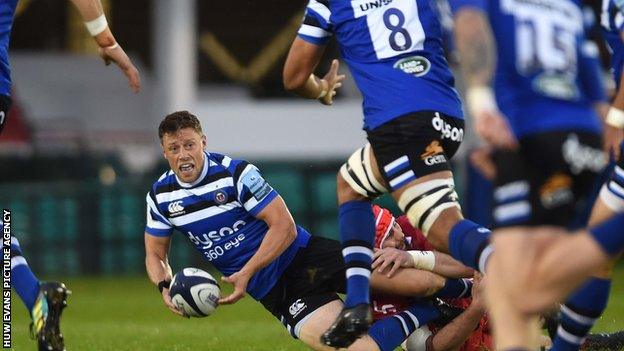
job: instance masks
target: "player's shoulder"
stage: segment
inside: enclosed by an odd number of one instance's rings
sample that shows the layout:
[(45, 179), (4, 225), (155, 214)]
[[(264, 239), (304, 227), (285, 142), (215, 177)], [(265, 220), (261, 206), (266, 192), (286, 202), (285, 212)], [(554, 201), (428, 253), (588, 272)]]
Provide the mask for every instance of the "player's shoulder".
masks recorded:
[(155, 194), (162, 192), (163, 192), (164, 188), (169, 186), (173, 183), (175, 182), (175, 175), (173, 171), (171, 170), (167, 170), (159, 176), (159, 178), (152, 184), (151, 191)]

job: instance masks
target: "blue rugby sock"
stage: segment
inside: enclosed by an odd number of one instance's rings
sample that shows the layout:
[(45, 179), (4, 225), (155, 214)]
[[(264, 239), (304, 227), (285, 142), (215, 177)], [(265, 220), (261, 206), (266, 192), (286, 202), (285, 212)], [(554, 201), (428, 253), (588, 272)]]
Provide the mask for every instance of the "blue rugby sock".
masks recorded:
[(364, 303), (369, 304), (369, 283), (372, 259), (373, 254), (372, 249), (374, 241), (375, 229), (375, 224), (371, 201), (367, 201), (350, 201), (339, 206), (339, 221), (342, 244), (343, 249), (342, 252), (346, 265), (347, 293), (345, 301), (345, 307), (348, 308)]
[(445, 286), (434, 294), (433, 296), (441, 298), (463, 298), (471, 296), (472, 282), (471, 280), (462, 278), (463, 279), (450, 279), (450, 278), (446, 280)]
[(584, 285), (571, 295), (564, 305), (562, 305), (560, 315), (560, 324), (557, 331), (557, 334), (553, 341), (552, 351), (574, 351), (578, 350), (592, 327), (604, 310), (606, 308), (611, 284), (610, 280), (595, 278), (590, 278)]
[(614, 256), (624, 249), (624, 235), (621, 235), (624, 227), (624, 213), (616, 215), (608, 220), (601, 223), (595, 226), (589, 230), (589, 233), (609, 256)]
[(464, 219), (458, 222), (451, 230), (449, 234), (449, 252), (455, 259), (472, 268), (481, 272), (485, 272), (485, 265), (489, 256), (492, 252), (490, 241), (491, 232), (486, 228), (469, 220)]
[(32, 310), (39, 293), (39, 281), (35, 276), (31, 270), (22, 254), (20, 246), (18, 241), (15, 237), (11, 237), (11, 285), (15, 290), (29, 311)]
[(404, 311), (393, 316), (384, 318), (375, 322), (369, 330), (368, 334), (377, 344), (381, 351), (392, 351), (397, 347), (410, 335), (418, 328), (439, 317), (439, 312), (437, 308), (427, 303), (416, 303)]

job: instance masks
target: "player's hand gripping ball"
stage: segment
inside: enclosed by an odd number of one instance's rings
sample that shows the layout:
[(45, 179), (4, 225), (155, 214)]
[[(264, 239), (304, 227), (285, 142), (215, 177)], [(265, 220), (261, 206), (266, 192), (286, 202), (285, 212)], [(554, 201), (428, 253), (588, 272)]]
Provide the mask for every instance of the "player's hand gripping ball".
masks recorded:
[(177, 308), (180, 311), (191, 317), (205, 317), (211, 315), (217, 307), (220, 296), (220, 287), (212, 275), (200, 269), (194, 268), (184, 268), (183, 270), (174, 275), (170, 285), (170, 289), (169, 293), (173, 303)]

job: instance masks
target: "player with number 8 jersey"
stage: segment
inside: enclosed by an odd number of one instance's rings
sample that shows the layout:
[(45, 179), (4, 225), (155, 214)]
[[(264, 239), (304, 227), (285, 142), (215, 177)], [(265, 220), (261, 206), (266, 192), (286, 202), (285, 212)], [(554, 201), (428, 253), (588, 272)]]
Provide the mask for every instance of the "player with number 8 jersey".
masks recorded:
[(375, 227), (371, 200), (385, 193), (390, 193), (413, 225), (421, 230), (436, 249), (450, 253), (465, 265), (478, 269), (485, 264), (489, 255), (489, 230), (473, 222), (463, 219), (449, 162), (463, 141), (464, 127), (462, 105), (454, 85), (454, 79), (444, 55), (441, 24), (437, 10), (429, 0), (309, 0), (304, 19), (290, 50), (284, 69), (284, 87), (305, 98), (318, 99), (322, 104), (331, 105), (335, 94), (345, 76), (338, 74), (338, 61), (334, 60), (328, 73), (321, 79), (313, 73), (330, 38), (334, 36), (339, 45), (342, 57), (347, 64), (363, 97), (364, 128), (369, 143), (356, 151), (341, 168), (337, 177), (340, 234), (346, 266), (347, 295), (344, 309), (337, 315), (336, 322), (322, 336), (322, 343), (334, 347), (347, 347), (366, 331), (371, 321), (369, 283)]
[(298, 37), (310, 43), (324, 45), (334, 33), (339, 44), (342, 57), (347, 64), (363, 96), (364, 126), (365, 130), (372, 130), (389, 121), (408, 113), (424, 110), (434, 110), (458, 119), (463, 119), (461, 102), (454, 86), (454, 80), (444, 56), (441, 27), (435, 10), (428, 1), (402, 0), (371, 0), (337, 1), (310, 0), (303, 23), (298, 33)]

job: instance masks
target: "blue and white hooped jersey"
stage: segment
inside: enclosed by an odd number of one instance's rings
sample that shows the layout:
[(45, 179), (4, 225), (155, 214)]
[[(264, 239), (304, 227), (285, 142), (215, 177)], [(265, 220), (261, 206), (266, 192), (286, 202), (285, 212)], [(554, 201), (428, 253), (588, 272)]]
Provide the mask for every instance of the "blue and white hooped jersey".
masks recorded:
[(620, 0), (602, 0), (602, 8), (600, 22), (605, 40), (606, 40), (611, 50), (611, 66), (613, 77), (618, 88), (620, 85), (621, 76), (623, 72), (624, 60), (624, 42), (621, 36), (624, 31), (624, 1)]
[(494, 84), (497, 102), (501, 110), (508, 118), (516, 136), (556, 130), (580, 130), (600, 132), (601, 128), (600, 121), (593, 108), (593, 103), (606, 100), (596, 45), (585, 38), (584, 14), (580, 4), (573, 0), (449, 0), (455, 13), (464, 6), (479, 8), (487, 13), (496, 39), (497, 51), (497, 63)]
[[(182, 183), (171, 170), (162, 175), (147, 195), (147, 223), (145, 231), (151, 235), (163, 237), (172, 235), (174, 228), (183, 233), (195, 245), (196, 249), (224, 275), (230, 275), (239, 271), (256, 252), (268, 230), (266, 223), (254, 217), (279, 195), (265, 180), (256, 167), (242, 160), (234, 160), (226, 156), (213, 153), (205, 153), (205, 163), (200, 177), (192, 184)], [(310, 234), (298, 226), (296, 239), (278, 258), (254, 275), (248, 284), (247, 291), (254, 299), (259, 299), (268, 293), (291, 262), (299, 248), (307, 245)]]
[(0, 95), (10, 95), (11, 85), (10, 70), (8, 53), (10, 37), (13, 24), (14, 16), (18, 0), (2, 0), (0, 3)]
[(454, 80), (444, 56), (441, 27), (436, 10), (429, 0), (310, 0), (298, 34), (301, 39), (316, 45), (324, 45), (334, 34), (340, 47), (342, 57), (348, 65), (357, 85), (363, 96), (364, 129), (371, 130), (393, 119), (411, 112), (427, 110), (437, 111), (456, 118), (463, 118), (461, 102), (454, 86)]

